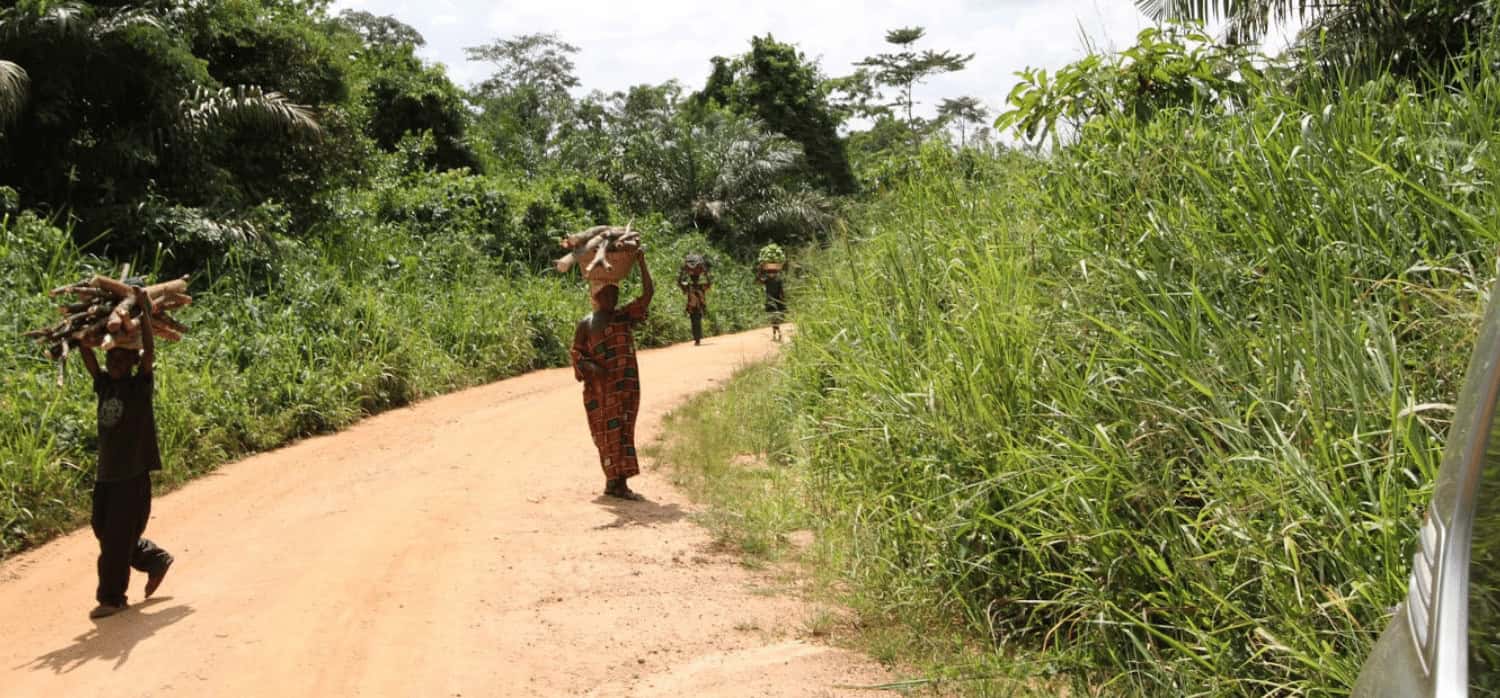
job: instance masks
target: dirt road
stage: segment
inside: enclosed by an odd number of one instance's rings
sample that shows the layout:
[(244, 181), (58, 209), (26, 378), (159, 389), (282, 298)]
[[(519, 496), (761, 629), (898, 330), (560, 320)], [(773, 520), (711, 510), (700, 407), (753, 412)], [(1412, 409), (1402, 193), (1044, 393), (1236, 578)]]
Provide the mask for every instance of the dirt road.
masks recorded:
[[(652, 501), (620, 504), (597, 496), (603, 484), (571, 371), (554, 369), (458, 393), (366, 420), (352, 429), (235, 463), (156, 502), (148, 534), (174, 553), (178, 562), (157, 596), (114, 618), (90, 622), (96, 545), (88, 530), (79, 532), (0, 565), (0, 697), (112, 696), (817, 696), (853, 694), (835, 685), (878, 683), (888, 677), (867, 659), (801, 640), (810, 612), (800, 601), (764, 590), (765, 580), (711, 549), (707, 535), (687, 518), (692, 508), (651, 466), (632, 483)], [(638, 442), (655, 439), (662, 415), (694, 392), (713, 387), (739, 365), (774, 352), (766, 330), (642, 353), (643, 403)], [(135, 575), (130, 592), (136, 602), (143, 576)]]

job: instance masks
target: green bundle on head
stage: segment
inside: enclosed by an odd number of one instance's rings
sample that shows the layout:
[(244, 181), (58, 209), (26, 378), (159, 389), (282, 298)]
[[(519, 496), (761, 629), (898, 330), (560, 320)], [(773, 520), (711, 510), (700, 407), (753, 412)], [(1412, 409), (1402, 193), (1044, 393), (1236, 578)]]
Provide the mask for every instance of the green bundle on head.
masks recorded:
[(757, 264), (784, 264), (786, 260), (786, 256), (784, 251), (779, 245), (772, 243), (761, 248), (758, 255)]

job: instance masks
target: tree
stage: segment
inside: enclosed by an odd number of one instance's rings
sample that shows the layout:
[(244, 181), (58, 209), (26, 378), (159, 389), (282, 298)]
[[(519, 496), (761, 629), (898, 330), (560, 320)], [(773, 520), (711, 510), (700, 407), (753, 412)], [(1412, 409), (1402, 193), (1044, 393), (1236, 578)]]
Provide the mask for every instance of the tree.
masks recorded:
[(1329, 4), (1316, 0), (1183, 0), (1136, 0), (1137, 6), (1143, 13), (1157, 21), (1199, 21), (1222, 20), (1226, 22), (1226, 35), (1235, 43), (1259, 42), (1272, 23), (1285, 24), (1292, 20), (1306, 21), (1312, 18)]
[(996, 129), (1014, 128), (1026, 138), (1041, 141), (1056, 135), (1058, 121), (1075, 133), (1095, 119), (1121, 117), (1142, 125), (1164, 110), (1199, 109), (1224, 110), (1243, 103), (1261, 76), (1266, 57), (1242, 47), (1221, 45), (1197, 29), (1169, 25), (1141, 30), (1136, 44), (1114, 55), (1091, 54), (1048, 75), (1046, 70), (1028, 69), (1017, 74), (1022, 78), (1006, 99), (1011, 108), (997, 117)]
[(1305, 24), (1299, 43), (1322, 54), (1324, 62), (1369, 71), (1385, 70), (1408, 77), (1419, 77), (1426, 71), (1440, 76), (1450, 68), (1449, 59), (1462, 53), (1472, 41), (1488, 32), (1496, 16), (1493, 4), (1487, 0), (1355, 0), (1331, 3), (1324, 0), (1135, 0), (1142, 12), (1158, 21), (1225, 21), (1225, 39), (1234, 44), (1259, 44), (1271, 25), (1297, 20)]
[(757, 117), (772, 131), (784, 135), (801, 146), (814, 179), (828, 192), (834, 194), (852, 194), (857, 187), (843, 144), (837, 133), (838, 121), (823, 95), (817, 70), (792, 45), (780, 42), (768, 35), (752, 38), (752, 50), (747, 57), (744, 75), (737, 81), (737, 105), (742, 113)]
[(878, 54), (858, 62), (857, 66), (871, 69), (871, 77), (878, 84), (898, 88), (898, 95), (893, 105), (905, 112), (907, 126), (915, 143), (919, 133), (918, 124), (913, 110), (916, 103), (914, 96), (914, 87), (935, 75), (963, 70), (973, 58), (974, 54), (963, 55), (946, 51), (925, 50), (919, 53), (914, 48), (914, 44), (926, 35), (923, 27), (906, 27), (888, 31), (885, 36), (886, 42), (899, 48), (897, 52)]
[(982, 125), (988, 117), (989, 112), (977, 98), (970, 96), (965, 96), (954, 99), (944, 99), (937, 108), (938, 120), (943, 123), (956, 123), (959, 127), (961, 138), (961, 147), (967, 147), (967, 128), (972, 125)]
[(480, 172), (483, 168), (467, 141), (472, 116), (467, 108), (462, 90), (453, 84), (442, 67), (428, 64), (415, 54), (415, 43), (369, 43), (366, 38), (366, 48), (354, 67), (357, 78), (359, 102), (367, 114), (363, 130), (381, 148), (389, 152), (395, 152), (404, 138), (427, 132), (432, 135), (432, 147), (425, 151), (424, 168), (440, 170), (464, 168)]
[(367, 149), (357, 118), (350, 110), (355, 82), (352, 72), (364, 46), (356, 34), (323, 15), (317, 4), (301, 0), (237, 0), (233, 2), (183, 3), (165, 2), (182, 8), (171, 12), (172, 36), (209, 75), (189, 88), (216, 89), (242, 85), (280, 92), (293, 102), (316, 110), (322, 130), (320, 138), (267, 138), (257, 131), (235, 128), (215, 135), (191, 164), (174, 163), (166, 176), (157, 178), (157, 188), (170, 200), (204, 208), (210, 215), (225, 216), (273, 200), (288, 209), (291, 229), (307, 230), (322, 212), (321, 195), (328, 187), (361, 182), (369, 172), (357, 164)]
[(803, 165), (801, 149), (791, 140), (764, 129), (753, 120), (723, 109), (709, 114), (700, 122), (692, 123), (680, 113), (658, 122), (657, 127), (631, 142), (624, 161), (630, 180), (650, 209), (662, 211), (679, 224), (695, 226), (722, 240), (749, 243), (777, 240), (784, 242), (812, 238), (831, 221), (831, 206), (824, 197), (803, 189), (790, 188)]
[[(670, 82), (659, 85), (640, 85), (608, 95), (594, 94), (582, 101), (594, 120), (589, 129), (576, 131), (575, 137), (588, 139), (578, 155), (592, 159), (575, 163), (606, 182), (630, 211), (637, 214), (661, 213), (677, 226), (701, 228), (719, 240), (746, 244), (769, 239), (784, 241), (810, 238), (826, 227), (831, 217), (831, 202), (806, 186), (806, 165), (797, 143), (769, 130), (752, 117), (716, 103), (696, 107), (696, 98), (683, 99), (680, 85)], [(563, 152), (574, 152), (565, 142)]]
[(492, 63), (496, 71), (476, 88), (476, 94), (487, 97), (506, 94), (523, 88), (534, 90), (544, 98), (566, 97), (570, 89), (579, 85), (571, 55), (578, 52), (578, 47), (564, 42), (554, 33), (532, 33), (464, 49), (469, 61), (474, 62), (480, 61)]
[(731, 106), (734, 99), (733, 91), (736, 79), (736, 73), (741, 69), (740, 62), (722, 56), (716, 56), (711, 59), (712, 70), (703, 90), (691, 96), (691, 102), (695, 108), (705, 108), (715, 106), (722, 107)]
[(891, 115), (892, 111), (889, 105), (883, 103), (879, 88), (876, 84), (873, 76), (867, 68), (860, 68), (850, 75), (828, 79), (823, 82), (822, 88), (838, 121), (842, 123), (852, 118), (877, 119)]
[(5, 69), (12, 84), (23, 68), (29, 77), (25, 108), (17, 111), (0, 144), (0, 185), (17, 188), (26, 207), (78, 215), (75, 235), (86, 240), (107, 232), (106, 245), (137, 233), (143, 203), (165, 197), (194, 205), (239, 200), (241, 188), (282, 181), (279, 177), (226, 176), (222, 171), (225, 154), (246, 152), (248, 147), (228, 148), (231, 139), (242, 135), (262, 149), (289, 141), (280, 134), (321, 132), (310, 111), (283, 94), (254, 87), (222, 88), (190, 48), (192, 19), (184, 14), (158, 15), (142, 8), (73, 3), (26, 2), (0, 10), (0, 51), (14, 67)]
[(712, 71), (704, 88), (690, 99), (690, 109), (697, 115), (717, 107), (725, 107), (741, 115), (759, 119), (770, 130), (797, 142), (804, 151), (808, 177), (826, 192), (837, 195), (853, 193), (857, 187), (843, 142), (837, 133), (842, 117), (829, 103), (819, 70), (792, 45), (776, 41), (772, 35), (752, 38), (750, 52), (734, 59), (714, 57)]
[(375, 47), (388, 48), (404, 46), (425, 46), (425, 38), (414, 28), (390, 16), (380, 16), (361, 10), (343, 10), (336, 21), (358, 34), (366, 44)]
[(18, 118), (25, 104), (29, 85), (29, 77), (25, 70), (17, 64), (8, 61), (0, 60), (0, 129)]
[(153, 128), (170, 127), (177, 115), (177, 103), (208, 77), (186, 52), (175, 51), (158, 17), (138, 10), (115, 8), (98, 9), (84, 3), (23, 3), (0, 10), (0, 51), (16, 68), (10, 70), (13, 82), (23, 69), (29, 80), (25, 110), (15, 109), (16, 121), (7, 129), (0, 165), (0, 183), (18, 188), (24, 205), (44, 204), (61, 209), (75, 202), (88, 203), (132, 199), (143, 190), (156, 163), (160, 138)]
[(240, 86), (235, 88), (224, 88), (217, 91), (197, 88), (191, 98), (183, 100), (179, 117), (173, 125), (175, 132), (183, 139), (199, 138), (204, 135), (236, 128), (246, 128), (262, 134), (283, 131), (314, 135), (321, 129), (311, 110), (304, 106), (292, 102), (285, 96), (276, 92), (268, 92), (254, 86)]
[(570, 56), (578, 51), (578, 47), (562, 41), (556, 34), (540, 33), (519, 36), (465, 49), (470, 61), (487, 61), (495, 66), (495, 72), (473, 89), (474, 100), (481, 109), (478, 126), (505, 162), (529, 175), (534, 175), (551, 166), (550, 155), (558, 133), (574, 106), (569, 90), (579, 85)]

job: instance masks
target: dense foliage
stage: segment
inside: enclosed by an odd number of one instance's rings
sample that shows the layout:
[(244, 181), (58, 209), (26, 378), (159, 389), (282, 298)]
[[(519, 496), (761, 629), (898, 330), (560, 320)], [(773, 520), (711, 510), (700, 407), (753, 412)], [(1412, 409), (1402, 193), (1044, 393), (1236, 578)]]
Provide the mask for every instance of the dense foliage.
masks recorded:
[[(508, 267), (527, 253), (504, 247), (535, 233), (537, 264), (555, 253), (556, 241), (544, 232), (551, 226), (582, 226), (593, 213), (563, 203), (573, 192), (565, 183), (536, 190), (512, 191), (503, 180), (404, 170), (405, 162), (423, 157), (398, 153), (377, 159), (372, 185), (332, 193), (332, 213), (315, 240), (282, 240), (271, 258), (239, 245), (194, 281), (195, 304), (178, 316), (193, 328), (185, 342), (162, 347), (159, 359), (157, 415), (167, 468), (158, 479), (176, 484), (241, 455), (348, 425), (364, 415), (484, 381), (565, 363), (574, 325), (588, 305), (577, 278), (515, 273)], [(57, 317), (53, 304), (42, 291), (96, 272), (112, 273), (114, 262), (80, 252), (67, 233), (28, 213), (0, 219), (0, 273), (8, 282), (0, 293), (0, 333), (11, 338), (0, 346), (0, 556), (32, 544), (80, 522), (93, 478), (94, 403), (79, 364), (71, 364), (66, 390), (54, 385), (58, 369), (18, 334)], [(747, 266), (720, 257), (707, 328), (714, 333), (747, 329), (760, 321), (759, 294)], [(646, 233), (651, 265), (667, 279), (685, 254), (711, 249), (703, 236), (678, 234), (658, 219), (635, 222)], [(681, 302), (663, 289), (639, 338), (648, 347), (690, 337)], [(137, 257), (137, 272), (160, 278), (163, 256)]]
[(1124, 695), (1344, 695), (1403, 588), (1413, 539), (1440, 455), (1441, 439), (1495, 272), (1497, 162), (1490, 151), (1500, 100), (1494, 45), (1485, 45), (1457, 66), (1470, 78), (1444, 90), (1388, 74), (1369, 81), (1316, 74), (1249, 85), (1231, 109), (1216, 100), (1166, 98), (1146, 113), (1119, 98), (1094, 111), (1070, 143), (1045, 156), (972, 157), (928, 147), (911, 179), (854, 217), (848, 243), (798, 297), (798, 335), (779, 388), (795, 428), (786, 440), (812, 470), (817, 512), (854, 541), (842, 563), (850, 579), (880, 600), (880, 614), (921, 623), (955, 615), (999, 645), (1039, 652), (1091, 690)]
[(761, 119), (768, 129), (785, 136), (800, 145), (806, 154), (807, 166), (821, 189), (832, 194), (852, 194), (856, 189), (855, 179), (837, 130), (840, 123), (821, 89), (822, 79), (817, 70), (795, 47), (768, 36), (751, 38), (751, 52), (734, 60), (715, 58), (707, 85), (694, 99), (701, 105), (726, 107), (741, 115)]
[[(424, 37), (397, 19), (353, 10), (331, 17), (323, 0), (238, 0), (204, 3), (181, 0), (19, 0), (0, 9), (0, 270), (7, 278), (0, 305), (0, 457), (0, 556), (77, 523), (91, 480), (92, 426), (84, 381), (54, 388), (55, 368), (18, 335), (56, 316), (44, 290), (95, 271), (113, 272), (124, 262), (154, 279), (190, 272), (197, 303), (182, 316), (193, 327), (186, 341), (163, 348), (159, 413), (170, 482), (178, 482), (236, 456), (348, 424), (361, 416), (446, 390), (565, 361), (564, 340), (587, 307), (579, 282), (548, 271), (561, 234), (598, 224), (631, 222), (646, 234), (650, 258), (667, 279), (687, 252), (709, 254), (719, 269), (707, 324), (710, 333), (747, 328), (760, 317), (748, 243), (734, 253), (737, 240), (808, 240), (826, 229), (833, 213), (797, 146), (752, 117), (721, 110), (684, 110), (676, 86), (643, 87), (623, 95), (574, 99), (570, 46), (553, 35), (522, 35), (474, 48), (474, 58), (494, 63), (496, 74), (467, 91), (415, 53)], [(666, 292), (641, 337), (647, 346), (688, 338), (686, 318)]]
[(1301, 49), (1312, 52), (1323, 66), (1366, 78), (1388, 73), (1408, 79), (1428, 80), (1448, 78), (1453, 59), (1464, 54), (1474, 41), (1490, 33), (1496, 18), (1494, 0), (1356, 0), (1335, 3), (1310, 0), (1135, 0), (1145, 13), (1159, 20), (1224, 20), (1226, 39), (1237, 44), (1250, 44), (1260, 41), (1274, 23), (1285, 26), (1294, 20), (1306, 25), (1297, 42)]

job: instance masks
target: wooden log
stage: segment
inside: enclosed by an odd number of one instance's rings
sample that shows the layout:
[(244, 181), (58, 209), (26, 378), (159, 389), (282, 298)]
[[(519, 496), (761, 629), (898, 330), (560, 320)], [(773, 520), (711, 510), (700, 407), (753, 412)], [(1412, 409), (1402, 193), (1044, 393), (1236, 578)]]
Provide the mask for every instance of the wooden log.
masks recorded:
[(186, 306), (191, 304), (193, 300), (192, 296), (184, 294), (170, 293), (164, 295), (159, 299), (153, 297), (152, 302), (153, 310), (160, 312), (161, 311), (170, 310)]
[(167, 327), (180, 334), (184, 334), (189, 331), (189, 327), (164, 312), (153, 315), (153, 328), (159, 325)]
[(112, 333), (105, 333), (99, 347), (106, 351), (114, 349), (139, 350), (143, 347), (141, 333), (137, 330), (128, 332)]
[(130, 323), (131, 313), (136, 304), (136, 300), (133, 295), (127, 297), (115, 306), (108, 317), (107, 324), (109, 330), (113, 333), (119, 332)]
[(75, 294), (80, 301), (87, 302), (98, 302), (104, 300), (114, 299), (116, 297), (112, 293), (96, 287), (84, 285), (69, 288), (68, 292)]
[(59, 330), (65, 332), (71, 328), (88, 324), (89, 322), (98, 318), (95, 314), (88, 312), (84, 312), (68, 316), (59, 327)]
[(107, 319), (100, 319), (89, 325), (73, 332), (71, 336), (80, 346), (98, 346), (101, 342), (103, 336), (107, 329)]
[[(76, 294), (77, 301), (58, 305), (61, 321), (54, 326), (32, 330), (22, 335), (44, 345), (44, 354), (50, 359), (64, 361), (71, 351), (88, 348), (139, 350), (143, 346), (141, 310), (135, 302), (138, 289), (118, 279), (97, 275), (86, 281), (53, 289), (48, 295)], [(187, 292), (188, 276), (142, 288), (152, 300), (152, 333), (166, 341), (180, 341), (188, 330), (187, 326), (172, 317), (165, 311), (189, 305), (194, 300)], [(122, 270), (121, 279), (129, 272)]]
[(593, 238), (611, 229), (607, 224), (600, 226), (595, 226), (563, 238), (560, 245), (566, 249), (573, 249), (584, 244)]
[(157, 298), (169, 294), (186, 294), (188, 287), (188, 276), (184, 276), (180, 278), (145, 287), (148, 296), (152, 298), (153, 304), (155, 304)]
[(48, 292), (49, 297), (53, 297), (72, 292), (77, 292), (80, 288), (84, 288), (87, 282), (70, 284), (55, 288)]
[(53, 336), (65, 334), (78, 325), (70, 323), (68, 319), (65, 319), (50, 328), (46, 328), (44, 331)]
[(132, 287), (120, 281), (99, 275), (95, 275), (90, 281), (90, 284), (97, 288), (104, 290), (116, 296), (121, 299), (127, 298), (133, 295)]
[(613, 270), (613, 265), (608, 261), (607, 256), (609, 245), (603, 244), (598, 247), (597, 252), (593, 260), (587, 266), (584, 271), (585, 274), (592, 271), (602, 263), (607, 270)]

